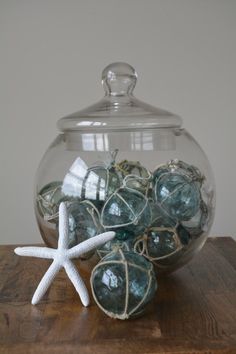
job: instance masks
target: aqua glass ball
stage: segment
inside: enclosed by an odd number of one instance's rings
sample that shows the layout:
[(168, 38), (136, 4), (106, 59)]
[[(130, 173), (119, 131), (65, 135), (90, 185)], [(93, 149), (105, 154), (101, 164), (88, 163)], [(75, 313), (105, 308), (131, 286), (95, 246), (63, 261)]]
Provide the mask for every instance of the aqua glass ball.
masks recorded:
[[(97, 165), (99, 166), (94, 166), (88, 169), (87, 173), (85, 177), (84, 186), (83, 188), (82, 199), (86, 199), (94, 201), (95, 200), (99, 202), (103, 202), (113, 193), (120, 187), (120, 180), (118, 175), (113, 167), (110, 168)], [(90, 192), (93, 191), (93, 193)]]
[(123, 179), (123, 184), (128, 188), (134, 189), (137, 190), (145, 195), (147, 194), (150, 184), (152, 176), (150, 172), (143, 166), (141, 165), (139, 161), (133, 161), (123, 160), (115, 165), (116, 169), (121, 176), (121, 179)]
[(43, 187), (40, 191), (37, 196), (37, 201), (36, 205), (39, 213), (43, 219), (54, 223), (58, 222), (58, 211), (60, 202), (68, 200), (67, 199), (67, 198), (62, 191), (62, 182), (58, 181), (54, 181), (50, 183), (49, 183)]
[(98, 306), (109, 316), (113, 318), (124, 319), (141, 315), (145, 310), (146, 306), (154, 297), (157, 287), (156, 279), (152, 264), (143, 257), (133, 252), (123, 252), (120, 248), (119, 250), (112, 252), (103, 258), (94, 268), (91, 275), (91, 285), (94, 299)]
[(63, 181), (62, 189), (64, 193), (68, 196), (72, 196), (81, 200), (89, 200), (95, 204), (99, 208), (103, 205), (105, 200), (117, 189), (120, 187), (120, 179), (118, 174), (112, 165), (107, 167), (101, 164), (88, 167), (81, 158), (77, 158), (70, 168)]
[(174, 229), (173, 229), (153, 227), (148, 230), (144, 238), (139, 239), (136, 244), (135, 251), (144, 256), (151, 261), (158, 261), (159, 259), (166, 258), (176, 252), (182, 246), (179, 239), (177, 234)]
[(159, 172), (157, 171), (158, 176), (155, 180), (155, 185), (154, 190), (156, 201), (172, 218), (179, 221), (183, 221), (191, 219), (197, 212), (200, 206), (201, 197), (199, 185), (192, 179), (186, 174), (179, 173), (175, 171), (165, 172), (159, 176)]
[[(97, 235), (102, 232), (102, 228), (100, 224), (99, 214), (97, 209), (91, 202), (87, 201), (75, 201), (68, 204), (69, 228), (69, 247), (72, 247), (84, 241)], [(95, 251), (83, 255), (83, 259), (89, 258)]]
[(101, 223), (105, 230), (115, 230), (117, 238), (123, 240), (131, 237), (132, 238), (141, 234), (149, 224), (151, 220), (151, 211), (149, 203), (147, 198), (141, 193), (135, 190), (130, 189), (126, 188), (120, 188), (114, 193), (109, 197), (105, 203), (101, 212)]

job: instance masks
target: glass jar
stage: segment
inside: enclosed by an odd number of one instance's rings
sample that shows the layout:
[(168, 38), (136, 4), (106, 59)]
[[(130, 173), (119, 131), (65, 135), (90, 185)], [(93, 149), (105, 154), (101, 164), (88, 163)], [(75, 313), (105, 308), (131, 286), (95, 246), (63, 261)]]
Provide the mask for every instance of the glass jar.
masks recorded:
[(103, 69), (102, 82), (106, 94), (100, 101), (89, 107), (59, 120), (58, 127), (61, 132), (52, 143), (44, 155), (37, 171), (34, 201), (36, 217), (43, 240), (49, 247), (56, 247), (58, 236), (58, 208), (61, 201), (65, 201), (69, 210), (70, 247), (105, 230), (115, 230), (116, 239), (97, 251), (101, 257), (118, 247), (139, 253), (151, 261), (159, 271), (172, 271), (186, 263), (203, 246), (213, 221), (215, 201), (215, 191), (213, 174), (206, 155), (195, 140), (182, 126), (181, 117), (142, 102), (132, 95), (137, 79), (137, 74), (131, 66), (125, 63), (114, 63)]

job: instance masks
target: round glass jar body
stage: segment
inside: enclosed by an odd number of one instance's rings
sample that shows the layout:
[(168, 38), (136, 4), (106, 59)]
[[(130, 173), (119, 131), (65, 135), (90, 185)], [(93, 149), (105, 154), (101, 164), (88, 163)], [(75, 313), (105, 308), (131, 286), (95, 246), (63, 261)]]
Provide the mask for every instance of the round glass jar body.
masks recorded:
[[(154, 125), (153, 114), (146, 114), (149, 106), (141, 103), (127, 89), (127, 85), (131, 83), (127, 81), (112, 86), (113, 91), (108, 93), (102, 101), (103, 110), (99, 109), (100, 103), (91, 107), (97, 114), (83, 113), (79, 119), (73, 115), (59, 122), (59, 127), (63, 130), (47, 150), (38, 168), (35, 189), (35, 213), (43, 240), (51, 247), (57, 247), (58, 231), (58, 209), (61, 201), (65, 201), (69, 211), (69, 225), (70, 247), (103, 231), (114, 230), (119, 244), (123, 242), (128, 243), (134, 252), (139, 253), (152, 262), (159, 271), (172, 271), (189, 261), (204, 244), (213, 221), (215, 201), (214, 179), (208, 159), (202, 149), (190, 134), (178, 124), (174, 124), (175, 116), (161, 113)], [(114, 95), (114, 90), (123, 89), (126, 84), (126, 94)], [(146, 108), (144, 114), (133, 110), (134, 105)], [(127, 107), (130, 111), (123, 114)]]
[[(118, 231), (126, 230), (131, 233), (130, 237), (140, 238), (142, 244), (142, 237), (146, 235), (148, 230), (159, 216), (164, 218), (159, 227), (175, 227), (177, 222), (187, 230), (189, 237), (186, 242), (182, 242), (172, 253), (153, 261), (158, 268), (172, 270), (187, 262), (203, 245), (213, 220), (214, 208), (214, 184), (211, 169), (205, 154), (190, 134), (183, 129), (173, 128), (175, 129), (158, 128), (152, 130), (103, 132), (95, 133), (71, 132), (60, 134), (48, 149), (41, 162), (37, 173), (35, 195), (35, 212), (42, 237), (46, 244), (52, 247), (56, 247), (58, 234), (57, 224), (57, 213), (60, 201), (67, 201), (71, 205), (85, 201), (92, 211), (94, 206), (95, 214), (98, 221), (93, 223), (90, 213), (87, 217), (87, 227), (91, 229), (91, 235), (95, 235), (105, 227), (101, 218), (102, 213), (107, 213), (107, 217), (116, 216), (115, 223), (119, 223), (120, 216), (122, 225), (127, 221), (122, 219), (119, 210), (112, 210), (118, 206), (126, 208), (126, 203), (117, 203), (116, 191), (123, 189), (122, 200), (126, 193), (128, 203), (138, 195), (138, 203), (147, 202), (151, 208), (156, 205), (155, 192), (156, 182), (153, 174), (161, 165), (165, 165), (174, 160), (176, 166), (180, 160), (187, 164), (196, 166), (204, 177), (200, 189), (202, 202), (206, 210), (201, 216), (201, 207), (198, 200), (193, 216), (177, 220), (173, 218), (173, 224), (169, 224), (168, 215), (165, 219), (165, 208), (163, 212), (152, 211), (152, 220), (149, 215), (141, 221), (145, 226), (140, 225), (136, 235), (132, 235), (132, 230), (136, 228), (131, 219), (129, 225), (122, 227), (117, 227)], [(144, 194), (138, 189), (142, 177), (136, 179), (138, 187), (133, 186), (128, 183), (135, 180), (135, 170), (132, 178), (126, 178), (120, 173), (119, 164), (124, 161), (130, 161), (133, 165), (138, 164), (145, 168), (151, 176), (147, 190)], [(85, 221), (79, 232), (82, 240), (85, 235), (81, 233), (88, 233)], [(77, 236), (71, 236), (71, 246), (80, 241)], [(115, 198), (114, 203), (106, 206), (111, 197)], [(45, 198), (47, 208), (42, 210)], [(158, 242), (160, 235), (156, 238), (154, 245)], [(135, 203), (131, 212), (135, 213)], [(72, 226), (71, 234), (76, 233)], [(143, 252), (143, 244), (141, 250), (137, 252)], [(112, 228), (112, 219), (110, 227)]]

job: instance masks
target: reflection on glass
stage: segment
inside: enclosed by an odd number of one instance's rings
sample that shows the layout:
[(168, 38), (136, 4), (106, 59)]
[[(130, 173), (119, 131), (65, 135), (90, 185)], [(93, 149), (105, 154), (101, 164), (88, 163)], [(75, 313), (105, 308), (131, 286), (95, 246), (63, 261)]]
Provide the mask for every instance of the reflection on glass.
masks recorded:
[(136, 132), (131, 132), (131, 149), (136, 151), (137, 150), (152, 150), (154, 149), (153, 144), (153, 134), (152, 132), (144, 131), (138, 131)]
[(74, 162), (70, 168), (63, 181), (62, 190), (63, 193), (68, 196), (78, 197), (80, 198), (82, 194), (82, 188), (84, 179), (87, 173), (88, 167), (84, 161), (79, 157), (74, 161)]
[(83, 134), (82, 137), (82, 149), (85, 151), (109, 151), (109, 144), (108, 137), (106, 133), (98, 133), (94, 134), (90, 133), (92, 134)]

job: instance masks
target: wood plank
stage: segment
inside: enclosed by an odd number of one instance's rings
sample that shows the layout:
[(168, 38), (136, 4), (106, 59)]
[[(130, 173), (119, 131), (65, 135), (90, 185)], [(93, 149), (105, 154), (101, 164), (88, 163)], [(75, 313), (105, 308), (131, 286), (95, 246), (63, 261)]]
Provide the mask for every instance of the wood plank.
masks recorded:
[[(13, 252), (14, 246), (0, 246), (0, 353), (46, 353), (81, 353), (85, 354), (150, 353), (236, 353), (236, 243), (230, 238), (209, 239), (200, 253), (187, 265), (173, 274), (158, 279), (159, 287), (155, 300), (148, 306), (145, 316), (127, 321), (114, 320), (108, 317), (93, 302), (89, 308), (83, 308), (73, 287), (63, 271), (60, 272), (41, 303), (35, 307), (30, 304), (31, 298), (38, 283), (50, 263), (48, 260), (18, 257)], [(88, 284), (91, 269), (95, 263), (95, 258), (88, 262), (76, 262)]]

